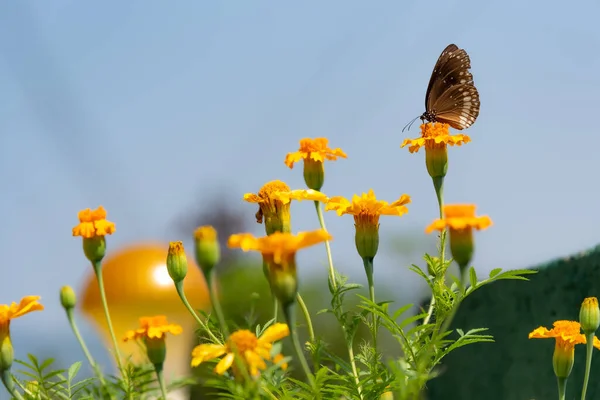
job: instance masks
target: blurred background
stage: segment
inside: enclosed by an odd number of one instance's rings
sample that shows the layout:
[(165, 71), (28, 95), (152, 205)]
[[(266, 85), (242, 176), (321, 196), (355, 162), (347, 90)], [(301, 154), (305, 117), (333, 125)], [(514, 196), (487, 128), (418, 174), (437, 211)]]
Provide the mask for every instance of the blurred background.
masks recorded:
[[(0, 304), (18, 300), (25, 295), (40, 295), (47, 310), (15, 320), (11, 328), (17, 359), (30, 352), (65, 365), (84, 358), (70, 331), (58, 300), (58, 289), (67, 283), (81, 293), (92, 271), (81, 252), (81, 239), (70, 237), (80, 209), (103, 205), (118, 231), (108, 239), (110, 252), (149, 242), (168, 247), (168, 241), (181, 240), (191, 249), (191, 233), (198, 224), (214, 223), (225, 240), (229, 233), (247, 231), (262, 235), (264, 227), (255, 223), (256, 206), (241, 201), (245, 192), (257, 192), (265, 182), (279, 178), (294, 188), (304, 188), (301, 165), (290, 171), (283, 163), (285, 153), (296, 150), (301, 137), (325, 137), (348, 154), (348, 159), (326, 164), (325, 194), (349, 196), (373, 188), (378, 197), (392, 202), (405, 192), (413, 198), (407, 216), (381, 219), (381, 247), (374, 264), (381, 294), (400, 303), (417, 303), (427, 296), (426, 287), (406, 268), (412, 263), (422, 264), (422, 252), (434, 250), (436, 237), (424, 235), (424, 227), (437, 216), (435, 195), (421, 153), (411, 155), (399, 146), (404, 138), (418, 136), (418, 128), (401, 134), (402, 126), (424, 111), (424, 93), (436, 59), (447, 44), (454, 43), (468, 51), (482, 104), (478, 120), (468, 131), (473, 143), (451, 150), (445, 193), (446, 201), (477, 203), (478, 213), (491, 215), (496, 225), (478, 236), (474, 267), (483, 273), (495, 268), (520, 268), (596, 245), (600, 214), (595, 213), (599, 192), (594, 164), (600, 139), (589, 117), (597, 114), (600, 60), (600, 32), (595, 25), (600, 5), (595, 1), (553, 2), (489, 2), (343, 1), (288, 3), (265, 1), (137, 1), (97, 3), (55, 0), (44, 2), (25, 1), (0, 3), (0, 183), (4, 189), (0, 201), (0, 253)], [(327, 227), (335, 238), (332, 247), (337, 268), (357, 283), (366, 283), (361, 262), (354, 247), (352, 218), (326, 213)], [(313, 310), (326, 300), (326, 257), (321, 246), (299, 253), (301, 289), (314, 294)], [(97, 326), (79, 313), (82, 332), (100, 362), (109, 363)], [(318, 227), (312, 204), (304, 202), (292, 205), (294, 232)], [(224, 265), (232, 275), (258, 269), (259, 257), (232, 252)], [(233, 309), (244, 315), (253, 287), (230, 292)], [(326, 315), (316, 325), (332, 322)]]

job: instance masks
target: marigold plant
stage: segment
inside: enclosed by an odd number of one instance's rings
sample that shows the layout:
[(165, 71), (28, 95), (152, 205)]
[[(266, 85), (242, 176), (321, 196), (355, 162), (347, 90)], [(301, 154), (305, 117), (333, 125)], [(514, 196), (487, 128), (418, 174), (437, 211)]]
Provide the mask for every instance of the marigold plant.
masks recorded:
[[(0, 305), (0, 372), (4, 385), (14, 399), (110, 399), (167, 398), (176, 390), (200, 383), (205, 390), (216, 393), (217, 398), (254, 399), (387, 399), (408, 400), (423, 398), (428, 382), (443, 371), (442, 359), (463, 346), (493, 341), (493, 336), (484, 327), (463, 331), (453, 325), (454, 316), (466, 297), (486, 284), (503, 279), (524, 279), (534, 271), (494, 269), (486, 279), (480, 279), (470, 263), (475, 253), (474, 231), (487, 229), (493, 224), (488, 216), (476, 216), (474, 204), (444, 204), (443, 184), (448, 171), (448, 147), (471, 142), (466, 134), (452, 135), (447, 124), (429, 123), (421, 125), (421, 137), (403, 141), (413, 155), (424, 146), (426, 165), (434, 186), (438, 206), (430, 212), (440, 216), (424, 229), (439, 232), (437, 254), (424, 254), (423, 261), (408, 267), (430, 287), (430, 300), (415, 314), (410, 314), (411, 305), (397, 305), (375, 294), (381, 266), (373, 261), (381, 248), (380, 223), (391, 227), (405, 219), (389, 218), (381, 222), (381, 216), (403, 217), (412, 205), (410, 195), (394, 190), (400, 196), (388, 202), (377, 198), (372, 188), (350, 198), (323, 194), (325, 163), (349, 157), (341, 148), (331, 148), (327, 138), (301, 139), (299, 149), (286, 155), (285, 164), (290, 168), (303, 160), (306, 188), (292, 190), (283, 180), (271, 180), (260, 188), (250, 188), (239, 200), (259, 206), (248, 212), (248, 218), (264, 225), (264, 236), (240, 232), (226, 237), (228, 248), (259, 254), (273, 305), (273, 313), (254, 313), (253, 305), (243, 301), (236, 305), (241, 315), (249, 316), (242, 322), (223, 310), (220, 278), (224, 268), (217, 228), (209, 225), (198, 227), (190, 239), (194, 246), (194, 257), (207, 283), (211, 305), (210, 313), (195, 309), (188, 300), (184, 284), (190, 272), (183, 241), (179, 238), (169, 243), (163, 268), (184, 312), (192, 318), (197, 342), (182, 362), (203, 373), (196, 376), (167, 377), (165, 361), (173, 340), (178, 340), (186, 329), (165, 315), (140, 316), (120, 340), (138, 344), (145, 351), (142, 362), (120, 352), (113, 324), (102, 271), (103, 259), (110, 249), (108, 236), (116, 233), (115, 224), (107, 220), (107, 211), (102, 207), (80, 211), (71, 235), (81, 237), (84, 255), (94, 271), (117, 370), (112, 374), (95, 361), (79, 331), (74, 312), (78, 295), (67, 285), (58, 294), (74, 336), (85, 355), (92, 378), (76, 380), (81, 363), (76, 363), (66, 371), (48, 371), (52, 362), (40, 362), (33, 356), (19, 363), (27, 370), (26, 375), (12, 374), (14, 358), (9, 328), (10, 320), (43, 308), (35, 296), (24, 297), (20, 304)], [(566, 382), (574, 361), (574, 345), (587, 344), (589, 364), (593, 347), (600, 348), (595, 332), (600, 324), (600, 313), (597, 300), (587, 298), (580, 311), (580, 322), (556, 321), (553, 329), (539, 328), (532, 331), (529, 338), (555, 338), (554, 370), (559, 381), (559, 393), (564, 397)], [(362, 290), (363, 284), (351, 283), (335, 263), (330, 243), (334, 236), (327, 230), (323, 211), (333, 211), (339, 216), (352, 215), (355, 257), (365, 268), (368, 297)], [(327, 283), (329, 306), (321, 311), (310, 308), (302, 297), (308, 294), (297, 273), (308, 266), (299, 253), (318, 246), (324, 267), (315, 271)], [(299, 232), (293, 227), (293, 210), (306, 206), (306, 201), (314, 203), (315, 215), (310, 231)], [(319, 313), (338, 326), (326, 332), (312, 321)], [(383, 350), (378, 342), (384, 333), (395, 339), (395, 351)], [(234, 294), (241, 299), (252, 297), (255, 289), (243, 282)], [(335, 352), (325, 338), (327, 332), (344, 350)], [(447, 271), (452, 262), (459, 264), (460, 276), (455, 278)], [(355, 161), (359, 167), (371, 153), (365, 153)], [(366, 328), (370, 334), (359, 340), (359, 332)], [(452, 258), (446, 254), (447, 234)]]

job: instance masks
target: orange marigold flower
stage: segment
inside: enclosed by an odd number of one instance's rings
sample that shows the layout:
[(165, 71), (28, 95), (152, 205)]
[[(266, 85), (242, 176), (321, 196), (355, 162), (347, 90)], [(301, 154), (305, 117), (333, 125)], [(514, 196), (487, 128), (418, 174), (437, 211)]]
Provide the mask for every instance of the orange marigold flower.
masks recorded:
[(339, 148), (332, 149), (328, 147), (328, 138), (317, 138), (313, 139), (305, 138), (300, 141), (300, 146), (299, 150), (295, 152), (291, 152), (287, 154), (284, 162), (289, 168), (293, 168), (293, 164), (302, 160), (308, 161), (323, 162), (327, 160), (335, 161), (338, 157), (347, 158), (347, 154)]
[(19, 304), (12, 302), (11, 305), (0, 304), (0, 327), (9, 325), (11, 320), (22, 316), (26, 314), (34, 311), (43, 310), (44, 306), (37, 301), (42, 297), (38, 296), (26, 296), (21, 299)]
[(257, 238), (250, 234), (240, 234), (229, 236), (228, 246), (234, 248), (240, 248), (245, 251), (257, 251), (262, 254), (266, 275), (273, 293), (281, 303), (285, 306), (295, 301), (298, 285), (297, 281), (296, 252), (301, 249), (332, 239), (331, 235), (324, 230), (322, 229), (309, 232), (301, 232), (296, 235), (285, 232), (275, 232), (265, 237)]
[(325, 209), (326, 211), (335, 210), (339, 216), (349, 214), (354, 216), (355, 226), (356, 230), (355, 235), (355, 242), (358, 253), (363, 258), (374, 258), (377, 252), (379, 241), (379, 219), (381, 215), (401, 216), (408, 212), (406, 205), (412, 201), (408, 195), (404, 194), (397, 200), (390, 204), (388, 202), (377, 199), (372, 189), (368, 193), (364, 193), (360, 196), (354, 194), (352, 201), (340, 196), (332, 197), (327, 204)]
[[(556, 376), (562, 378), (567, 378), (571, 371), (574, 361), (574, 347), (578, 344), (586, 344), (587, 340), (585, 335), (581, 333), (581, 325), (577, 321), (560, 320), (553, 323), (553, 329), (549, 330), (544, 327), (538, 327), (529, 334), (529, 339), (536, 338), (555, 338), (555, 349), (553, 359), (553, 365)], [(600, 349), (600, 340), (594, 336), (593, 345), (595, 348)]]
[(0, 306), (0, 373), (10, 369), (14, 360), (14, 352), (10, 337), (10, 324), (11, 320), (22, 316), (28, 313), (44, 309), (43, 305), (38, 302), (41, 296), (27, 296), (22, 298), (19, 304), (14, 302), (10, 305), (2, 304)]
[(80, 223), (72, 229), (72, 235), (90, 239), (95, 237), (109, 235), (115, 232), (116, 228), (114, 223), (106, 220), (107, 212), (101, 205), (95, 211), (88, 208), (79, 212), (78, 216)]
[(234, 363), (236, 352), (240, 355), (242, 361), (248, 368), (251, 375), (255, 377), (259, 375), (259, 371), (268, 368), (264, 360), (273, 360), (273, 364), (279, 362), (283, 357), (281, 354), (271, 355), (273, 343), (289, 335), (289, 327), (283, 323), (275, 323), (264, 331), (262, 335), (258, 338), (252, 331), (244, 329), (239, 330), (231, 334), (225, 344), (221, 345), (217, 344), (202, 344), (195, 347), (192, 352), (192, 358), (191, 365), (195, 367), (206, 361), (214, 359), (225, 355), (216, 366), (214, 371), (222, 376), (229, 368), (233, 366), (235, 375), (239, 373)]
[(178, 335), (182, 332), (182, 328), (180, 325), (168, 323), (166, 316), (162, 315), (157, 316), (149, 317), (142, 317), (139, 319), (140, 327), (139, 329), (127, 331), (123, 340), (126, 342), (130, 340), (141, 339), (163, 339), (167, 333)]
[(304, 159), (304, 165), (303, 174), (306, 185), (311, 189), (319, 191), (323, 187), (325, 177), (324, 164), (324, 160), (335, 160), (339, 157), (347, 158), (346, 154), (339, 148), (334, 149), (328, 148), (328, 139), (324, 138), (319, 138), (313, 139), (305, 138), (300, 141), (300, 147), (299, 151), (287, 154), (284, 162), (288, 167), (293, 168), (294, 163)]
[(421, 147), (431, 148), (444, 147), (447, 145), (453, 146), (455, 145), (460, 146), (471, 141), (470, 136), (463, 134), (451, 135), (449, 132), (449, 124), (439, 123), (428, 123), (420, 125), (421, 133), (421, 137), (414, 139), (405, 139), (400, 148), (402, 148), (408, 145), (410, 153), (418, 152)]
[(250, 193), (246, 193), (243, 198), (247, 202), (259, 204), (259, 209), (255, 216), (258, 223), (262, 223), (264, 216), (266, 230), (268, 234), (278, 231), (285, 232), (290, 232), (291, 223), (290, 206), (291, 200), (309, 200), (325, 202), (328, 200), (327, 196), (320, 192), (312, 189), (304, 190), (291, 190), (289, 186), (280, 180), (275, 180), (267, 183), (261, 188), (257, 194)]
[(295, 255), (298, 250), (318, 244), (332, 239), (332, 236), (326, 231), (322, 229), (318, 229), (310, 232), (300, 232), (296, 235), (288, 233), (277, 232), (267, 236), (257, 238), (248, 233), (238, 234), (231, 235), (228, 241), (229, 248), (239, 248), (245, 251), (257, 251), (264, 255), (271, 255), (275, 263), (280, 264), (291, 255)]
[(326, 205), (325, 211), (335, 210), (339, 216), (346, 214), (354, 215), (356, 224), (361, 224), (365, 223), (377, 225), (381, 215), (401, 216), (407, 213), (408, 209), (405, 205), (411, 202), (410, 196), (404, 194), (397, 200), (390, 204), (388, 202), (377, 199), (372, 188), (368, 193), (364, 193), (360, 196), (354, 195), (351, 201), (341, 196), (337, 196), (330, 198)]
[(443, 207), (444, 218), (436, 220), (426, 228), (426, 233), (430, 233), (434, 230), (442, 231), (448, 228), (450, 232), (450, 248), (454, 259), (458, 264), (463, 274), (471, 260), (474, 250), (473, 229), (481, 230), (486, 229), (493, 224), (491, 220), (488, 216), (475, 217), (475, 212), (476, 206), (472, 204), (456, 204), (454, 205), (447, 205)]
[(447, 228), (454, 230), (474, 229), (481, 230), (486, 229), (492, 225), (492, 220), (487, 216), (475, 217), (476, 204), (454, 204), (452, 205), (445, 205), (443, 210), (444, 212), (444, 218), (436, 220), (426, 228), (426, 233), (430, 233), (434, 230), (442, 231)]

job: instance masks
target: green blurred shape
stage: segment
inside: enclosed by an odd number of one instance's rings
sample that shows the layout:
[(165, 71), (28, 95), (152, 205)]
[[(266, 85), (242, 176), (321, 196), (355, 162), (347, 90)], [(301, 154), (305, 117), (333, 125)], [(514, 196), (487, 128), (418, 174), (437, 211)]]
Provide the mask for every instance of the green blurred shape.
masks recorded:
[[(556, 381), (552, 366), (554, 339), (528, 339), (528, 333), (540, 326), (551, 328), (555, 320), (578, 320), (579, 310), (584, 297), (600, 297), (600, 245), (590, 250), (571, 257), (556, 260), (534, 267), (540, 273), (530, 276), (530, 281), (498, 281), (477, 291), (467, 298), (456, 316), (453, 327), (465, 330), (482, 327), (489, 327), (489, 333), (494, 336), (496, 343), (485, 343), (469, 345), (456, 350), (444, 359), (443, 374), (428, 384), (428, 400), (544, 400), (557, 398)], [(575, 365), (567, 386), (567, 399), (580, 399), (585, 360), (585, 345), (577, 345)], [(600, 353), (595, 349), (587, 399), (600, 399), (600, 380), (594, 378), (600, 375)]]

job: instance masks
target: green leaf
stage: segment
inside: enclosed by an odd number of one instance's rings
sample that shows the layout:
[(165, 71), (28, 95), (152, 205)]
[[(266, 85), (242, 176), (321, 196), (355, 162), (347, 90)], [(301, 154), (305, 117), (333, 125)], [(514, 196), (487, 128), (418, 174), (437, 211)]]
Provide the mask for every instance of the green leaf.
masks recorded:
[(408, 304), (401, 307), (397, 310), (394, 313), (392, 317), (393, 320), (397, 320), (401, 315), (412, 308), (413, 304)]
[(478, 280), (477, 277), (475, 269), (472, 267), (470, 267), (469, 273), (470, 283), (472, 287), (477, 287)]
[(68, 372), (68, 381), (71, 382), (75, 377), (79, 371), (81, 367), (82, 363), (80, 362), (75, 362), (69, 367)]
[(491, 269), (489, 276), (489, 278), (493, 278), (499, 274), (501, 271), (502, 273), (502, 268), (496, 268), (492, 270)]

